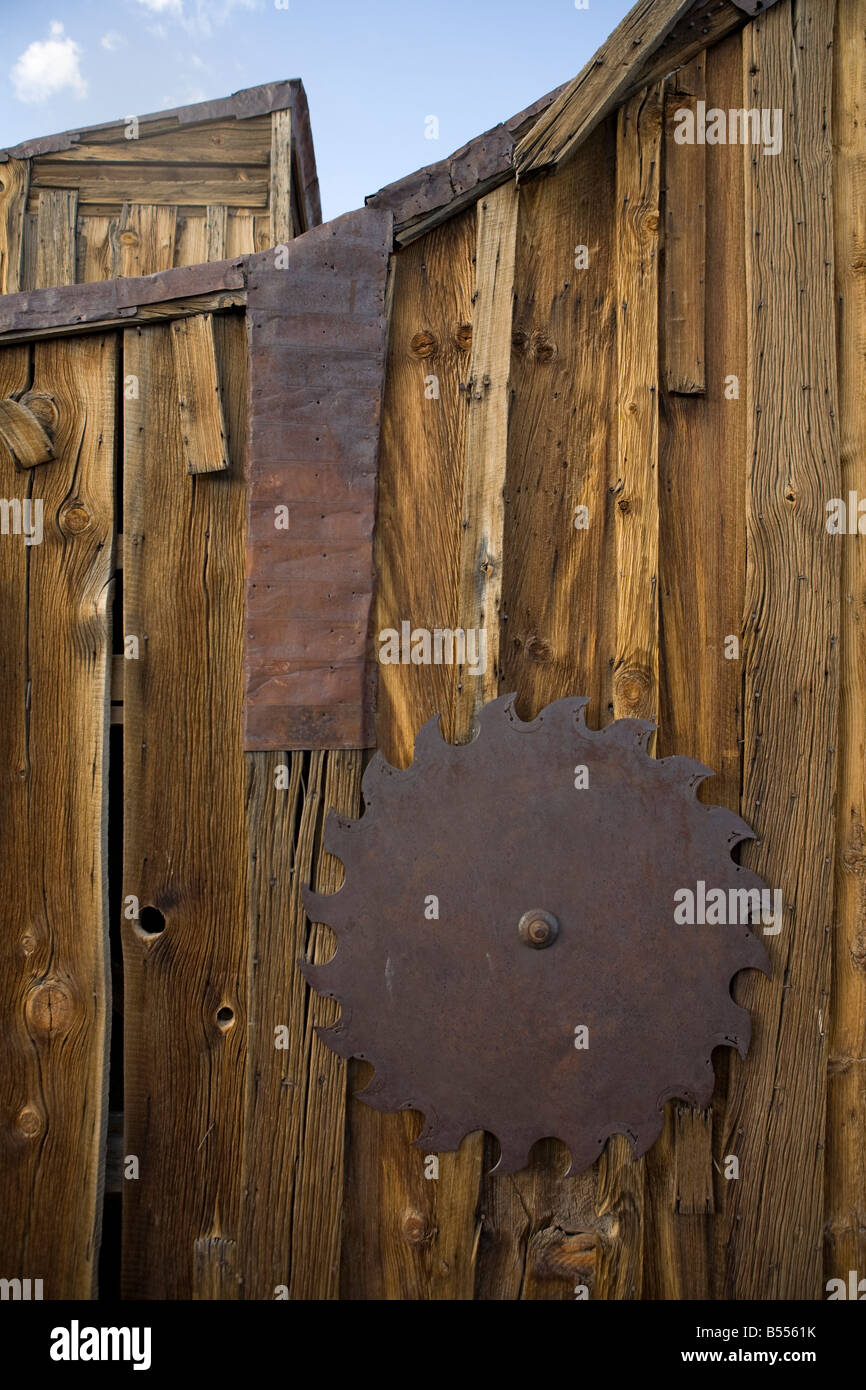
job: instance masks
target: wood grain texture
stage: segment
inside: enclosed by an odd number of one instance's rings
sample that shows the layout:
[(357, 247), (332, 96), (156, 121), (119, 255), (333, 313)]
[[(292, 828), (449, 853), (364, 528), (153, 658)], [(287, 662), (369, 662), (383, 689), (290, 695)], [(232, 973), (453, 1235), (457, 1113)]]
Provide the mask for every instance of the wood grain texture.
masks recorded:
[[(103, 135), (83, 132), (80, 142), (68, 149), (36, 157), (40, 172), (45, 166), (65, 166), (68, 178), (75, 179), (75, 167), (83, 164), (138, 165), (174, 163), (191, 167), (189, 171), (194, 178), (196, 165), (268, 165), (270, 149), (270, 117), (264, 115), (243, 121), (231, 120), (215, 121), (204, 124), (180, 127), (173, 121), (170, 129), (155, 132), (146, 125), (140, 125), (138, 139), (125, 138), (126, 122), (121, 122)], [(118, 170), (118, 178), (124, 178), (123, 170)]]
[(803, 0), (796, 6), (778, 5), (743, 31), (744, 106), (784, 111), (784, 147), (774, 158), (746, 146), (746, 274), (749, 341), (747, 555), (742, 814), (761, 838), (743, 849), (742, 859), (783, 895), (784, 917), (780, 935), (765, 937), (774, 972), (771, 981), (750, 972), (734, 985), (734, 997), (752, 1013), (753, 1039), (746, 1063), (733, 1062), (725, 1124), (725, 1151), (739, 1157), (740, 1178), (725, 1185), (719, 1291), (724, 1296), (782, 1298), (822, 1297), (823, 1183), (833, 896), (833, 863), (839, 673), (839, 581), (843, 538), (826, 533), (826, 502), (840, 493), (834, 294), (833, 202), (831, 132), (832, 71), (826, 58), (833, 41), (834, 4)]
[[(112, 563), (114, 418), (117, 380), (115, 339), (94, 339), (41, 346), (34, 351), (33, 384), (42, 392), (49, 387), (62, 409), (55, 460), (50, 467), (22, 478), (0, 450), (0, 488), (6, 498), (25, 497), (43, 506), (44, 532), (41, 542), (27, 548), (22, 535), (4, 535), (0, 543), (3, 595), (0, 665), (3, 699), (1, 813), (6, 843), (0, 870), (7, 927), (0, 962), (0, 994), (5, 1036), (0, 1135), (4, 1176), (0, 1255), (4, 1277), (43, 1278), (45, 1299), (95, 1297), (101, 1222), (107, 1087), (109, 997), (106, 841), (109, 614)], [(7, 391), (28, 385), (27, 349), (0, 354), (0, 384)]]
[[(825, 1240), (824, 1279), (848, 1278), (848, 1270), (866, 1271), (866, 945), (866, 595), (866, 562), (861, 535), (835, 537), (841, 551), (840, 697), (836, 889), (825, 1165)], [(866, 282), (863, 272), (866, 237), (866, 42), (860, 7), (852, 0), (838, 0), (834, 44), (835, 67), (833, 101), (835, 251), (841, 460), (840, 498), (848, 499), (851, 490), (866, 498)]]
[(111, 277), (132, 277), (149, 275), (171, 268), (174, 263), (177, 213), (175, 207), (131, 202), (125, 205), (119, 218), (110, 228)]
[(108, 280), (111, 276), (111, 229), (114, 219), (108, 216), (82, 215), (79, 208), (76, 250), (76, 281), (80, 283)]
[(271, 117), (271, 148), (269, 204), (271, 231), (271, 245), (276, 246), (287, 244), (295, 236), (296, 218), (293, 203), (292, 170), (292, 115), (290, 109), (273, 113)]
[[(699, 788), (700, 799), (739, 811), (741, 767), (742, 679), (742, 620), (745, 584), (746, 388), (747, 383), (743, 237), (744, 205), (743, 155), (739, 146), (712, 146), (706, 166), (706, 312), (713, 327), (706, 344), (706, 393), (702, 396), (662, 394), (659, 458), (660, 560), (660, 721), (656, 751), (661, 758), (676, 754), (694, 757), (717, 772)], [(715, 1208), (714, 1176), (723, 1185), (724, 1157), (715, 1116), (670, 1103), (664, 1134), (647, 1156), (649, 1218), (645, 1238), (645, 1294), (652, 1298), (707, 1298), (712, 1295), (710, 1214)], [(742, 40), (737, 32), (707, 53), (706, 80), (708, 104), (727, 110), (742, 105)], [(729, 1050), (721, 1047), (714, 1052), (717, 1104), (724, 1104)], [(669, 267), (666, 261), (661, 289), (664, 304)]]
[[(467, 412), (461, 389), (469, 373), (477, 227), (474, 209), (399, 252), (392, 264), (391, 321), (383, 412), (376, 559), (379, 582), (375, 603), (374, 632), (396, 628), (405, 620), (421, 628), (456, 626)], [(409, 1142), (420, 1133), (420, 1116), (413, 1112), (383, 1114), (352, 1098), (349, 1104), (341, 1294), (343, 1298), (437, 1300), (473, 1297), (477, 1187), (477, 1138), (471, 1137), (457, 1154), (441, 1154), (438, 1180), (424, 1178), (424, 1154)], [(414, 737), (420, 726), (439, 711), (450, 734), (453, 724), (455, 686), (448, 666), (381, 665), (376, 741), (390, 763), (406, 766), (411, 760)], [(350, 1063), (350, 1091), (357, 1090), (369, 1067)]]
[[(294, 1299), (335, 1299), (339, 1297), (344, 1184), (347, 1064), (318, 1037), (318, 1028), (331, 1028), (339, 1013), (336, 1003), (310, 989), (304, 1011), (303, 1062), (306, 1093), (300, 1139), (302, 1155), (297, 1167), (292, 1236), (292, 1265), (288, 1296)], [(338, 814), (356, 818), (361, 812), (361, 776), (364, 756), (360, 750), (334, 749), (327, 751), (323, 803), (323, 820), (332, 810)], [(342, 885), (345, 875), (341, 862), (325, 851), (319, 834), (315, 847), (311, 885), (317, 892), (332, 894)], [(309, 923), (305, 957), (313, 963), (324, 963), (332, 956), (336, 941), (330, 929), (319, 924)]]
[(77, 191), (43, 191), (39, 196), (36, 230), (35, 289), (74, 284), (76, 271)]
[[(125, 998), (125, 1153), (140, 1156), (141, 1178), (125, 1185), (123, 1288), (127, 1297), (190, 1298), (196, 1286), (202, 1241), (238, 1242), (244, 1199), (243, 1155), (247, 1057), (248, 849), (244, 809), (246, 771), (242, 750), (242, 709), (244, 484), (241, 469), (192, 479), (184, 471), (176, 414), (176, 388), (168, 326), (128, 330), (124, 337), (124, 373), (139, 377), (139, 399), (126, 402), (124, 504), (124, 633), (139, 638), (139, 658), (127, 661), (124, 689), (124, 895), (138, 897), (139, 920), (123, 919)], [(241, 322), (226, 327), (232, 387), (243, 395), (247, 344)], [(151, 916), (148, 907), (163, 915), (164, 928)], [(240, 1292), (236, 1274), (230, 1281), (233, 1297)]]
[(516, 184), (508, 183), (480, 200), (477, 206), (476, 276), (473, 305), (471, 357), (465, 391), (467, 407), (458, 603), (458, 627), (485, 631), (486, 653), (485, 670), (474, 676), (468, 664), (455, 669), (456, 689), (454, 737), (460, 742), (470, 739), (474, 715), (482, 704), (499, 694), (500, 648), (500, 620), (505, 489), (507, 460), (511, 342), (518, 198)]
[(702, 54), (680, 70), (665, 94), (665, 135), (664, 146), (665, 254), (664, 300), (665, 379), (668, 392), (697, 394), (706, 390), (705, 354), (706, 194), (706, 145), (677, 143), (678, 112), (690, 111), (695, 120), (698, 102), (706, 99), (706, 54)]
[(12, 160), (0, 165), (0, 294), (15, 293), (23, 286), (21, 280), (24, 237), (24, 222), (29, 188), (30, 164), (28, 160)]
[(229, 254), (227, 247), (228, 209), (223, 205), (209, 205), (206, 211), (206, 242), (204, 260), (213, 261), (225, 259)]
[[(331, 1299), (338, 1295), (343, 1186), (346, 1063), (318, 1040), (316, 1026), (333, 1022), (333, 1003), (311, 995), (296, 965), (301, 958), (326, 959), (331, 952), (328, 929), (308, 923), (300, 897), (301, 886), (308, 882), (321, 892), (337, 891), (343, 867), (322, 849), (322, 826), (329, 807), (348, 817), (360, 814), (361, 753), (340, 751), (247, 754), (250, 863), (250, 1059), (247, 1100), (246, 1202), (244, 1216), (243, 1261), (245, 1297), (271, 1299), (282, 1285), (291, 1299)], [(277, 1028), (285, 1031), (276, 1047)]]
[[(619, 312), (617, 343), (618, 410), (618, 474), (615, 487), (616, 591), (616, 648), (613, 672), (614, 717), (658, 718), (658, 375), (659, 191), (663, 89), (658, 85), (633, 98), (617, 114), (617, 231), (616, 295)], [(645, 1160), (634, 1160), (624, 1137), (611, 1138), (598, 1165), (598, 1216), (615, 1218), (619, 1240), (602, 1248), (595, 1291), (601, 1298), (641, 1298), (645, 1228)]]
[(581, 693), (591, 698), (590, 723), (604, 724), (612, 708), (611, 667), (615, 646), (614, 531), (611, 488), (616, 476), (616, 314), (613, 224), (614, 212), (615, 127), (610, 121), (594, 134), (572, 166), (521, 190), (515, 277), (516, 298), (512, 340), (512, 389), (506, 487), (503, 593), (503, 689), (517, 691), (519, 715), (528, 720), (554, 699)]
[(693, 0), (639, 0), (596, 53), (518, 144), (513, 155), (518, 178), (524, 178), (566, 158), (576, 150), (580, 143), (623, 99), (636, 75), (639, 65), (651, 56), (674, 26), (691, 7)]
[(54, 455), (51, 439), (43, 424), (24, 403), (14, 399), (0, 397), (0, 439), (16, 463), (23, 468), (31, 467), (49, 461)]
[(171, 323), (170, 332), (176, 382), (180, 430), (187, 473), (195, 475), (226, 470), (230, 465), (222, 400), (222, 387), (216, 354), (213, 315), (203, 314), (175, 320)]
[(180, 204), (202, 207), (217, 203), (232, 206), (265, 208), (268, 204), (268, 171), (260, 166), (213, 165), (196, 172), (188, 166), (172, 164), (132, 165), (102, 165), (81, 164), (74, 166), (41, 158), (33, 170), (31, 187), (34, 192), (74, 189), (82, 204), (126, 204), (172, 206)]
[[(610, 666), (615, 641), (613, 519), (608, 493), (615, 470), (616, 330), (613, 240), (615, 132), (609, 121), (592, 135), (575, 160), (545, 179), (521, 188), (517, 236), (503, 582), (503, 689), (517, 691), (520, 716), (532, 719), (550, 700), (585, 693), (591, 698), (591, 722), (603, 723), (610, 703)], [(592, 1291), (601, 1243), (616, 1238), (613, 1220), (597, 1216), (595, 1171), (565, 1180), (568, 1152), (554, 1140), (535, 1145), (530, 1168), (509, 1178), (485, 1177), (482, 1185), (476, 1297), (487, 1300), (518, 1299), (574, 1300), (578, 1285)], [(588, 525), (576, 529), (576, 508), (587, 507)], [(577, 269), (577, 251), (586, 247), (589, 265)]]

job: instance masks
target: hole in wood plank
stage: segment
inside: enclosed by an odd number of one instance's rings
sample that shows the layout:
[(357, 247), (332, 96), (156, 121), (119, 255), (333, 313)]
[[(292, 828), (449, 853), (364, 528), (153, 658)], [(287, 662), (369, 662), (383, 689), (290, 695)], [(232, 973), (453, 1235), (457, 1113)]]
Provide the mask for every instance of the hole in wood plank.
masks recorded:
[(140, 928), (146, 935), (155, 935), (164, 931), (166, 924), (165, 916), (160, 910), (152, 906), (146, 906), (140, 909), (139, 924)]
[(227, 1006), (223, 1006), (217, 1011), (216, 1018), (220, 1027), (225, 1030), (234, 1022), (234, 1014), (232, 1009)]

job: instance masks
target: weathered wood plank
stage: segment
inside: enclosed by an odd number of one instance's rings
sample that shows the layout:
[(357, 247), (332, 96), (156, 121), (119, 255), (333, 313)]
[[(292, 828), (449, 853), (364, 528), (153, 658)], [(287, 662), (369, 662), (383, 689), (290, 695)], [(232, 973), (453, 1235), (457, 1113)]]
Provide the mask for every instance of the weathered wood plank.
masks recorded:
[(293, 205), (292, 170), (292, 114), (289, 109), (272, 113), (269, 205), (271, 228), (271, 244), (275, 246), (287, 244), (295, 236), (296, 218)]
[[(840, 713), (835, 922), (833, 954), (833, 998), (829, 1046), (824, 1279), (847, 1278), (849, 1270), (866, 1271), (866, 943), (863, 914), (866, 903), (866, 614), (866, 563), (861, 536), (836, 537), (841, 546)], [(841, 460), (841, 498), (866, 496), (866, 284), (863, 273), (866, 232), (866, 36), (856, 0), (838, 0), (833, 51), (835, 66), (833, 101), (835, 251)]]
[(480, 200), (477, 206), (476, 274), (472, 323), (472, 347), (465, 393), (468, 407), (458, 588), (458, 626), (486, 632), (485, 670), (474, 675), (468, 666), (456, 670), (455, 737), (459, 742), (471, 738), (473, 717), (482, 704), (498, 695), (500, 663), (500, 621), (504, 516), (504, 492), (506, 480), (512, 321), (518, 198), (516, 184), (508, 183)]
[[(662, 395), (659, 464), (660, 545), (660, 724), (656, 746), (659, 757), (677, 754), (694, 757), (717, 772), (698, 792), (701, 799), (739, 811), (742, 698), (741, 634), (745, 584), (746, 338), (742, 228), (744, 217), (743, 156), (739, 146), (712, 147), (706, 170), (707, 241), (706, 310), (712, 329), (706, 344), (706, 394), (702, 396)], [(647, 1157), (649, 1215), (645, 1239), (645, 1295), (654, 1299), (710, 1298), (711, 1294), (710, 1225), (706, 1216), (715, 1206), (713, 1174), (724, 1174), (723, 1153), (713, 1155), (714, 1117), (671, 1103), (665, 1130)], [(709, 104), (726, 110), (742, 105), (741, 39), (737, 32), (707, 54), (706, 84)], [(718, 1100), (726, 1091), (728, 1049), (715, 1050)], [(666, 299), (667, 265), (661, 300)]]
[(678, 114), (687, 110), (695, 120), (698, 102), (706, 99), (706, 54), (702, 54), (678, 72), (672, 88), (665, 93), (665, 251), (664, 316), (665, 374), (667, 391), (685, 394), (703, 393), (706, 389), (705, 354), (706, 192), (706, 145), (677, 142), (676, 134), (683, 126)]
[(18, 465), (23, 468), (31, 467), (49, 461), (54, 455), (52, 442), (43, 424), (24, 403), (13, 399), (0, 397), (0, 439)]
[[(520, 188), (515, 272), (515, 299), (503, 573), (502, 689), (517, 691), (520, 716), (531, 719), (550, 700), (583, 693), (592, 698), (591, 722), (603, 723), (610, 703), (610, 663), (615, 643), (613, 520), (609, 488), (615, 473), (616, 312), (614, 275), (614, 128), (610, 121), (592, 135), (576, 159), (547, 178)], [(478, 1247), (477, 1298), (573, 1300), (578, 1284), (592, 1290), (600, 1242), (608, 1236), (596, 1217), (594, 1171), (565, 1180), (568, 1159), (563, 1145), (547, 1140), (535, 1148), (531, 1167), (509, 1179), (485, 1176), (481, 1191), (482, 1230)], [(576, 528), (577, 508), (585, 506), (587, 525)]]
[(196, 165), (267, 165), (269, 161), (270, 137), (270, 117), (265, 115), (244, 121), (216, 121), (201, 125), (180, 127), (173, 121), (170, 129), (155, 134), (145, 125), (140, 127), (138, 138), (124, 138), (125, 122), (116, 125), (113, 139), (89, 136), (83, 131), (81, 141), (67, 150), (36, 157), (40, 170), (45, 164), (66, 166), (67, 176), (73, 182), (76, 176), (75, 167), (84, 164), (177, 164), (191, 167), (190, 172), (194, 179)]
[(246, 266), (244, 261), (228, 260), (216, 263), (176, 268), (157, 274), (84, 285), (70, 284), (0, 297), (0, 334), (4, 343), (23, 333), (33, 336), (43, 331), (81, 331), (85, 326), (129, 318), (146, 306), (153, 306), (160, 315), (172, 310), (169, 301), (186, 300), (199, 295), (218, 294), (223, 291), (244, 291), (246, 284)]
[(56, 286), (66, 286), (74, 283), (76, 270), (77, 193), (67, 191), (43, 191), (39, 196), (36, 230), (37, 238), (35, 274), (35, 289), (41, 289)]
[[(138, 659), (127, 660), (124, 688), (124, 896), (138, 898), (139, 917), (122, 921), (125, 988), (125, 1153), (140, 1156), (140, 1179), (125, 1185), (123, 1289), (129, 1297), (191, 1297), (196, 1286), (196, 1241), (238, 1241), (242, 1223), (249, 955), (245, 765), (242, 751), (243, 551), (245, 504), (242, 467), (201, 479), (184, 472), (176, 416), (176, 387), (168, 326), (127, 330), (124, 341), (124, 374), (138, 377), (138, 397), (125, 403), (124, 634), (139, 639)], [(246, 347), (242, 322), (225, 329), (235, 337), (232, 372), (242, 390)], [(197, 772), (183, 773), (193, 747)]]
[(176, 226), (177, 215), (175, 206), (160, 206), (130, 203), (124, 206), (120, 218), (110, 227), (111, 272), (112, 278), (145, 276), (170, 269), (174, 263)]
[(206, 242), (204, 260), (213, 261), (225, 259), (229, 253), (227, 249), (227, 239), (228, 209), (223, 205), (209, 205), (206, 211)]
[[(306, 1091), (293, 1213), (292, 1262), (289, 1297), (296, 1300), (335, 1299), (339, 1297), (344, 1180), (347, 1064), (322, 1041), (315, 1029), (333, 1026), (339, 1011), (335, 1002), (310, 990), (304, 1020), (303, 1082)], [(363, 755), (360, 750), (328, 750), (322, 811), (353, 817), (360, 815)], [(315, 846), (312, 887), (325, 895), (338, 891), (345, 877), (342, 863), (323, 850), (320, 831)], [(306, 942), (306, 959), (321, 964), (331, 957), (336, 942), (329, 928), (311, 923)]]
[(202, 215), (198, 208), (182, 214), (178, 211), (174, 253), (174, 266), (199, 264), (210, 259), (207, 254), (208, 235), (206, 215)]
[(30, 164), (28, 160), (12, 160), (0, 165), (0, 295), (20, 291), (24, 238), (24, 220), (29, 188)]
[(77, 256), (76, 281), (82, 283), (111, 279), (111, 230), (114, 219), (108, 216), (82, 215), (79, 207), (76, 250)]
[[(513, 331), (512, 406), (509, 430), (505, 528), (503, 689), (517, 691), (520, 717), (531, 718), (551, 700), (580, 693), (591, 698), (590, 718), (603, 725), (612, 709), (611, 668), (615, 642), (613, 515), (610, 489), (616, 477), (615, 386), (616, 319), (613, 245), (615, 134), (610, 122), (591, 139), (573, 168), (521, 190)], [(540, 256), (539, 244), (557, 249)]]
[[(618, 402), (618, 471), (615, 510), (617, 588), (616, 649), (613, 673), (614, 717), (658, 718), (658, 313), (659, 171), (661, 150), (662, 88), (658, 85), (631, 99), (617, 114), (617, 241), (616, 294), (619, 316), (617, 346)], [(601, 1298), (638, 1298), (642, 1296), (646, 1160), (635, 1161), (623, 1136), (614, 1136), (598, 1164), (598, 1215), (615, 1217), (619, 1240), (603, 1246), (598, 1269), (597, 1292)]]
[[(25, 482), (0, 450), (0, 489), (7, 498), (26, 496), (42, 507), (43, 538), (28, 548), (22, 535), (4, 535), (0, 549), (2, 583), (0, 665), (2, 691), (0, 811), (5, 841), (0, 867), (7, 938), (0, 960), (0, 996), (4, 1026), (0, 1144), (4, 1177), (0, 1256), (4, 1277), (43, 1278), (45, 1298), (87, 1299), (95, 1296), (100, 1237), (107, 1098), (107, 1055), (109, 1014), (107, 870), (106, 864), (108, 655), (114, 512), (113, 455), (117, 347), (114, 338), (42, 345), (34, 353), (34, 385), (57, 399), (61, 418), (54, 463)], [(0, 354), (0, 385), (5, 392), (28, 385), (27, 349)]]
[[(455, 627), (467, 419), (460, 392), (469, 370), (477, 220), (472, 209), (400, 253), (392, 263), (392, 310), (382, 427), (376, 557), (379, 580), (374, 611), (374, 632), (400, 627), (402, 621), (429, 628)], [(383, 1114), (354, 1099), (350, 1099), (341, 1288), (343, 1298), (444, 1299), (472, 1297), (477, 1186), (468, 1196), (461, 1153), (440, 1155), (439, 1180), (424, 1178), (424, 1154), (409, 1142), (421, 1132), (418, 1113)], [(454, 674), (443, 666), (382, 665), (376, 739), (387, 760), (404, 767), (411, 761), (414, 736), (422, 724), (439, 711), (449, 733), (453, 727)], [(350, 1092), (358, 1089), (368, 1065), (350, 1063)]]
[(213, 165), (196, 171), (185, 165), (163, 164), (119, 165), (79, 164), (74, 167), (48, 159), (34, 161), (31, 186), (34, 191), (68, 190), (72, 184), (80, 201), (86, 204), (113, 203), (205, 206), (212, 204), (247, 207), (266, 207), (269, 188), (267, 170), (259, 166)]
[(204, 314), (172, 321), (170, 328), (172, 349), (177, 387), (177, 400), (186, 469), (189, 474), (200, 474), (225, 470), (230, 466), (222, 401), (222, 389), (217, 362), (212, 314)]
[(691, 7), (693, 0), (639, 0), (583, 69), (568, 85), (515, 148), (514, 161), (519, 178), (524, 178), (568, 157), (580, 143), (620, 102), (625, 95), (640, 63), (653, 53), (673, 27)]
[(749, 447), (742, 813), (761, 839), (743, 848), (743, 860), (784, 896), (784, 919), (780, 935), (765, 937), (774, 970), (772, 980), (749, 971), (734, 987), (735, 998), (752, 1013), (753, 1041), (747, 1062), (733, 1065), (725, 1128), (725, 1151), (739, 1158), (739, 1179), (724, 1185), (720, 1295), (777, 1299), (821, 1297), (828, 1014), (831, 979), (832, 880), (839, 683), (839, 580), (843, 538), (827, 534), (825, 506), (841, 490), (835, 348), (832, 156), (829, 123), (834, 4), (803, 0), (795, 7), (779, 4), (743, 31), (744, 106), (783, 110), (784, 146), (773, 158), (747, 146), (745, 236), (749, 358)]

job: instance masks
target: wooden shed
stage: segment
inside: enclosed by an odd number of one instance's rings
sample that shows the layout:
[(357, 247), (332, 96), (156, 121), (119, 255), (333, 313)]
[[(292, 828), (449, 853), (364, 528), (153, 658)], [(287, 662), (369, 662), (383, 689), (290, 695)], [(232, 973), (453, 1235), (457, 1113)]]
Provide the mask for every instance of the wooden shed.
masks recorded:
[[(365, 207), (322, 226), (303, 88), (287, 82), (139, 121), (30, 142), (0, 162), (0, 624), (2, 879), (0, 1134), (0, 1277), (43, 1279), (45, 1298), (112, 1296), (152, 1299), (824, 1299), (829, 1281), (866, 1268), (866, 937), (864, 933), (866, 566), (858, 520), (866, 489), (866, 32), (859, 0), (641, 0), (575, 80), (438, 163), (374, 194)], [(422, 1116), (376, 1110), (354, 1097), (372, 1068), (334, 1053), (317, 1031), (340, 1007), (307, 985), (298, 962), (328, 960), (334, 938), (304, 912), (302, 885), (333, 894), (344, 868), (326, 848), (325, 814), (361, 815), (361, 776), (374, 748), (405, 769), (420, 727), (439, 713), (447, 740), (466, 744), (481, 707), (512, 690), (523, 721), (562, 697), (586, 695), (591, 728), (629, 716), (654, 722), (653, 755), (694, 757), (716, 771), (699, 797), (739, 813), (758, 835), (736, 853), (783, 897), (781, 930), (764, 938), (773, 974), (739, 973), (732, 990), (753, 1021), (748, 1056), (718, 1047), (711, 1105), (668, 1100), (661, 1136), (639, 1160), (618, 1132), (593, 1166), (569, 1178), (564, 1144), (543, 1137), (518, 1173), (496, 1176), (497, 1137), (472, 1132), (454, 1153), (414, 1147)], [(483, 631), (487, 664), (382, 660), (382, 633)], [(489, 806), (492, 842), (505, 809)]]

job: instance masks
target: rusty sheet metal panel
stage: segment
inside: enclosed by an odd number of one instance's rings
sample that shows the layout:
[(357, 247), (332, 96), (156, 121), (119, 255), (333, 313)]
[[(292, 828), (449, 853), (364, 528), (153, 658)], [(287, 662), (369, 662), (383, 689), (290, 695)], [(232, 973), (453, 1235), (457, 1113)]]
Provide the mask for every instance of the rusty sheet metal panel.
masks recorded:
[(390, 212), (364, 208), (307, 233), (292, 244), (252, 256), (248, 263), (248, 318), (250, 337), (250, 434), (245, 666), (245, 748), (278, 750), (366, 747), (374, 745), (375, 668), (369, 626), (374, 577), (373, 549), (379, 432), (386, 343), (385, 289), (393, 226)]

